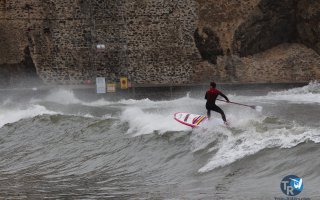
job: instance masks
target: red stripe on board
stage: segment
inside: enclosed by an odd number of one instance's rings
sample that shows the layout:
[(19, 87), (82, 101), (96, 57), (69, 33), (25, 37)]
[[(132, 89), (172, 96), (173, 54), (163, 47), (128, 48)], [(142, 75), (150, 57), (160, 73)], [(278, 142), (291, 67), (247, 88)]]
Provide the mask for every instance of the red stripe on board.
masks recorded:
[(180, 123), (193, 128), (199, 127), (196, 125), (190, 124), (176, 118), (176, 115), (180, 113), (181, 112), (178, 112), (174, 114), (174, 119)]

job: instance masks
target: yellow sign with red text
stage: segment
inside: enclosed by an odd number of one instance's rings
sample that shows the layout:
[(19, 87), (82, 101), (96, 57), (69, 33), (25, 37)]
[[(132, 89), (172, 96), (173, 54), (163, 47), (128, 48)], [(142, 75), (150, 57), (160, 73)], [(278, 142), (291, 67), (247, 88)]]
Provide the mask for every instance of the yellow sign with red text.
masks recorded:
[(120, 77), (120, 83), (121, 89), (128, 89), (128, 81), (127, 77)]

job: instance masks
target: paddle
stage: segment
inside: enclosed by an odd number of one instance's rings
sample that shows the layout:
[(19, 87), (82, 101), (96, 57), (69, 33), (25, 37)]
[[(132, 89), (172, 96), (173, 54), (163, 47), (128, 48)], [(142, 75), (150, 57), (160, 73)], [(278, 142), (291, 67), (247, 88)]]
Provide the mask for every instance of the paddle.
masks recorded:
[(225, 102), (234, 104), (244, 106), (249, 107), (256, 110), (260, 112), (262, 111), (262, 107), (261, 106), (249, 105), (244, 104), (230, 101), (228, 102), (226, 100), (216, 99), (219, 101)]

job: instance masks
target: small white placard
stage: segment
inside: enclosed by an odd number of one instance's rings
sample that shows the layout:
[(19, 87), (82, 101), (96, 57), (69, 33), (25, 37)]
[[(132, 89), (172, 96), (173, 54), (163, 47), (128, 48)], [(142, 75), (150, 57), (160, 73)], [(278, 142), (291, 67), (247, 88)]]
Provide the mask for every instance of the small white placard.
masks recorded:
[(106, 84), (105, 77), (97, 77), (96, 80), (97, 93), (99, 94), (103, 94), (106, 93)]

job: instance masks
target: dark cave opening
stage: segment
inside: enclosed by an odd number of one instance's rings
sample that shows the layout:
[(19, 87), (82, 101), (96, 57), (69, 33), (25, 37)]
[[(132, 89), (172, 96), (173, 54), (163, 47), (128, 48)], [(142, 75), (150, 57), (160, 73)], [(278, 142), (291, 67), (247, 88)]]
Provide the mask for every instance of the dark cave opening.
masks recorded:
[(0, 64), (0, 88), (17, 87), (34, 87), (40, 84), (42, 84), (42, 80), (39, 78), (35, 65), (31, 56), (30, 50), (28, 46), (24, 49), (24, 56), (22, 61), (18, 63), (4, 63)]

